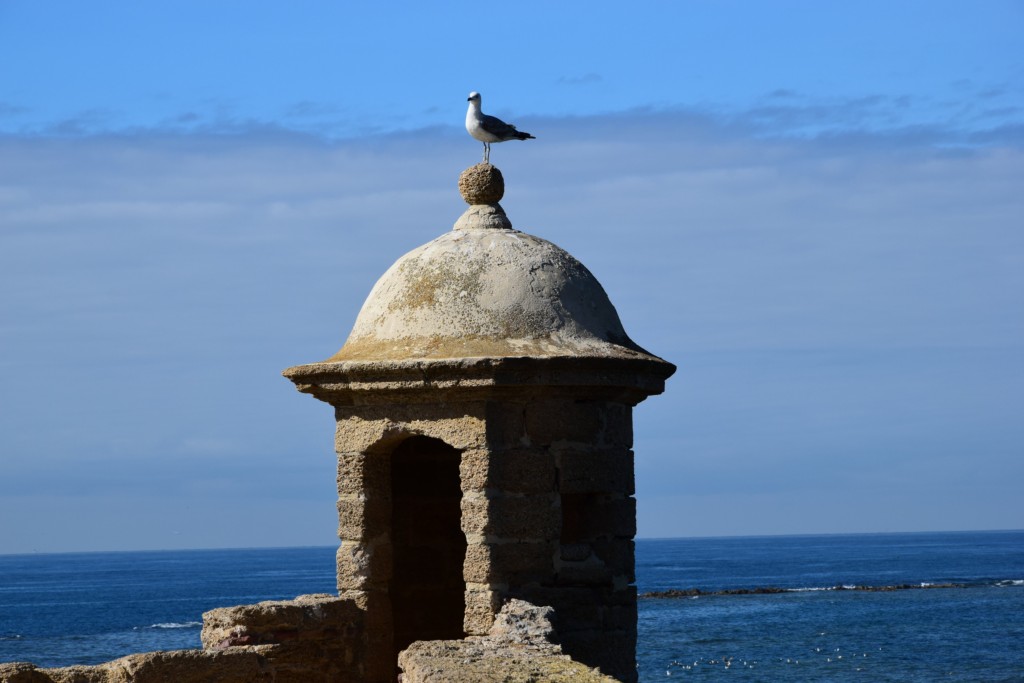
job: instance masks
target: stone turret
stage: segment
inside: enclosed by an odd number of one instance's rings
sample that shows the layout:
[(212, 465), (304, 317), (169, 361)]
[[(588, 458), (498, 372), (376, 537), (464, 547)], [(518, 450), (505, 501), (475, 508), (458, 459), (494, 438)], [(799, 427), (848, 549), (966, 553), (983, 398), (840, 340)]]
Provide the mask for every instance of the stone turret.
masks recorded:
[(554, 609), (556, 630), (565, 654), (625, 681), (635, 680), (636, 600), (634, 569), (635, 510), (632, 441), (632, 407), (650, 395), (660, 393), (675, 367), (631, 342), (602, 286), (580, 262), (552, 243), (514, 229), (499, 203), (504, 190), (500, 171), (487, 163), (464, 171), (458, 184), (468, 207), (451, 231), (401, 257), (380, 279), (368, 297), (344, 346), (328, 360), (287, 369), (284, 374), (300, 389), (335, 407), (339, 510), (338, 590), (364, 610), (368, 681), (393, 681), (398, 653), (415, 641), (486, 636), (503, 605), (513, 597)]

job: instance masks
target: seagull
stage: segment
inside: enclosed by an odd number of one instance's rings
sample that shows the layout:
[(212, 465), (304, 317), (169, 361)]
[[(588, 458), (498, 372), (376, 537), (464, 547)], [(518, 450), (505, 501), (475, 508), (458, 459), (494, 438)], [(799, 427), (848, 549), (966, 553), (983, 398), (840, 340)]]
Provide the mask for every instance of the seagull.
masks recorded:
[(490, 144), (512, 140), (536, 139), (533, 135), (519, 131), (513, 125), (506, 123), (495, 117), (483, 114), (481, 110), (481, 95), (477, 92), (471, 92), (468, 98), (469, 105), (466, 118), (466, 129), (472, 137), (482, 142), (484, 146), (483, 161), (489, 163)]

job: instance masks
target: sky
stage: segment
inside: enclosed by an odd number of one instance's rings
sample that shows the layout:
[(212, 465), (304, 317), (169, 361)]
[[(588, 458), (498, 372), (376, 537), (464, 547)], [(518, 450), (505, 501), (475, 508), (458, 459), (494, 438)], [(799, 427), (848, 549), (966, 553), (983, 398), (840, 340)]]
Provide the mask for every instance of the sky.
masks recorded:
[(463, 128), (467, 94), (480, 90), (484, 108), (537, 138), (494, 146), (491, 159), (506, 176), (504, 207), (515, 227), (563, 246), (598, 276), (634, 341), (680, 367), (664, 391), (636, 407), (635, 432), (639, 537), (663, 537), (1024, 528), (1024, 55), (1024, 2), (730, 2), (520, 2), (483, 17), (478, 3), (174, 2), (0, 0), (0, 553), (321, 545), (337, 543), (331, 408), (295, 391), (282, 369), (326, 358), (341, 347), (372, 284), (399, 256), (449, 230), (464, 208), (455, 180), (483, 151)]

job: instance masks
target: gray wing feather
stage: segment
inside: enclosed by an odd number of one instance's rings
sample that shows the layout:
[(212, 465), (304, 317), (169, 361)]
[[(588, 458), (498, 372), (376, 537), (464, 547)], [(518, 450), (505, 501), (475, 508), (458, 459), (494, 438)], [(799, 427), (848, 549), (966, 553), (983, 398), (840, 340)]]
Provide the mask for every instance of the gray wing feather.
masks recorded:
[(516, 137), (517, 129), (513, 126), (502, 121), (495, 117), (487, 115), (483, 115), (481, 123), (481, 127), (489, 133), (503, 139), (507, 139)]

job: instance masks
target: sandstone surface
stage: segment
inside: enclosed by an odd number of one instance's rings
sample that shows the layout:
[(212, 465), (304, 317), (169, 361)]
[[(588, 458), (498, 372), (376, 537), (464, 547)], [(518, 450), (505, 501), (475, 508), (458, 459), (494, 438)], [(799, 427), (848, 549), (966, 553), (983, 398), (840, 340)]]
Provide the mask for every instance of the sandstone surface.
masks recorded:
[(512, 599), (502, 608), (487, 636), (478, 636), (456, 641), (425, 641), (415, 643), (398, 656), (404, 683), (615, 683), (616, 679), (603, 675), (600, 671), (574, 661), (560, 650), (552, 623), (554, 612), (551, 607), (539, 607), (524, 601)]

